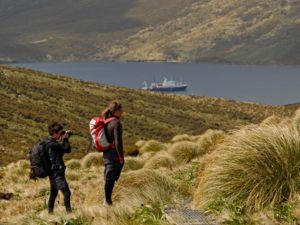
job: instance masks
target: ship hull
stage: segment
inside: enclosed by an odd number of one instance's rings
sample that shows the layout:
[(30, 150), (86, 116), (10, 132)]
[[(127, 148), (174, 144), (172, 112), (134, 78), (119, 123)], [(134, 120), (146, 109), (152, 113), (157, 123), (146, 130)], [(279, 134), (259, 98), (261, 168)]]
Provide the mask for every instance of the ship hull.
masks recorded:
[(187, 86), (182, 86), (178, 87), (157, 87), (149, 89), (149, 90), (153, 91), (166, 92), (173, 92), (182, 91), (186, 91)]

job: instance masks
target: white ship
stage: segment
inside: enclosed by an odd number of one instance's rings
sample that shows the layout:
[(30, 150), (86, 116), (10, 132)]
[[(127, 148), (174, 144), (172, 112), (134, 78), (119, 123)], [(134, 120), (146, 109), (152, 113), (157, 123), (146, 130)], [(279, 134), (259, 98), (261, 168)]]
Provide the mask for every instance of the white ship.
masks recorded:
[(165, 78), (164, 76), (163, 82), (159, 83), (151, 83), (149, 87), (146, 82), (145, 80), (144, 83), (144, 87), (142, 88), (143, 90), (160, 91), (172, 92), (179, 91), (186, 91), (186, 89), (188, 85), (181, 82), (177, 82), (173, 80), (167, 80), (166, 76)]

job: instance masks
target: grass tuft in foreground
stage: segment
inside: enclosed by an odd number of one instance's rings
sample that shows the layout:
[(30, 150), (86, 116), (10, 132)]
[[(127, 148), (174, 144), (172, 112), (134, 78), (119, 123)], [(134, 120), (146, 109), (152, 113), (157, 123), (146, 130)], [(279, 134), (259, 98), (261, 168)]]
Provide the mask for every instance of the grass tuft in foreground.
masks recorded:
[(249, 212), (262, 209), (267, 206), (275, 206), (295, 197), (299, 186), (300, 173), (299, 169), (300, 161), (300, 136), (298, 131), (295, 126), (280, 126), (270, 125), (268, 126), (248, 126), (234, 133), (227, 142), (218, 148), (218, 153), (210, 166), (207, 166), (200, 174), (198, 188), (194, 195), (194, 203), (196, 207), (206, 207), (219, 199), (224, 199), (227, 203), (237, 205)]

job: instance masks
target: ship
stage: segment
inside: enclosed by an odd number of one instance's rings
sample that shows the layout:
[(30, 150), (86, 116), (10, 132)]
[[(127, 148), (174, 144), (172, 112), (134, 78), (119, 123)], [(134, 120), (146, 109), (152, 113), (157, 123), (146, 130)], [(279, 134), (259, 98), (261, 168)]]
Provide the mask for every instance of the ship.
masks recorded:
[(173, 80), (169, 80), (165, 77), (164, 76), (163, 82), (157, 83), (152, 83), (148, 86), (145, 80), (144, 83), (144, 87), (141, 89), (145, 90), (167, 92), (185, 91), (188, 86), (188, 85), (181, 82), (177, 82)]

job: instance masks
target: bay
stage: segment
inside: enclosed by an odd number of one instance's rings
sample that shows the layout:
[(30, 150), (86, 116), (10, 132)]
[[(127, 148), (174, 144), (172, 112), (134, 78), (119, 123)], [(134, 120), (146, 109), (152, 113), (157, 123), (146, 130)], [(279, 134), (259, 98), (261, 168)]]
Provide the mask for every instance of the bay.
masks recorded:
[(10, 64), (13, 66), (24, 67), (50, 73), (64, 75), (83, 80), (137, 89), (142, 88), (144, 80), (148, 83), (162, 81), (164, 77), (178, 81), (181, 81), (188, 84), (187, 91), (181, 94), (200, 96), (219, 97), (241, 101), (253, 102), (276, 105), (281, 105), (300, 102), (300, 66), (279, 66), (247, 65), (238, 65), (216, 64), (202, 63), (198, 64), (188, 63), (142, 62), (73, 62), (51, 63), (24, 63)]

